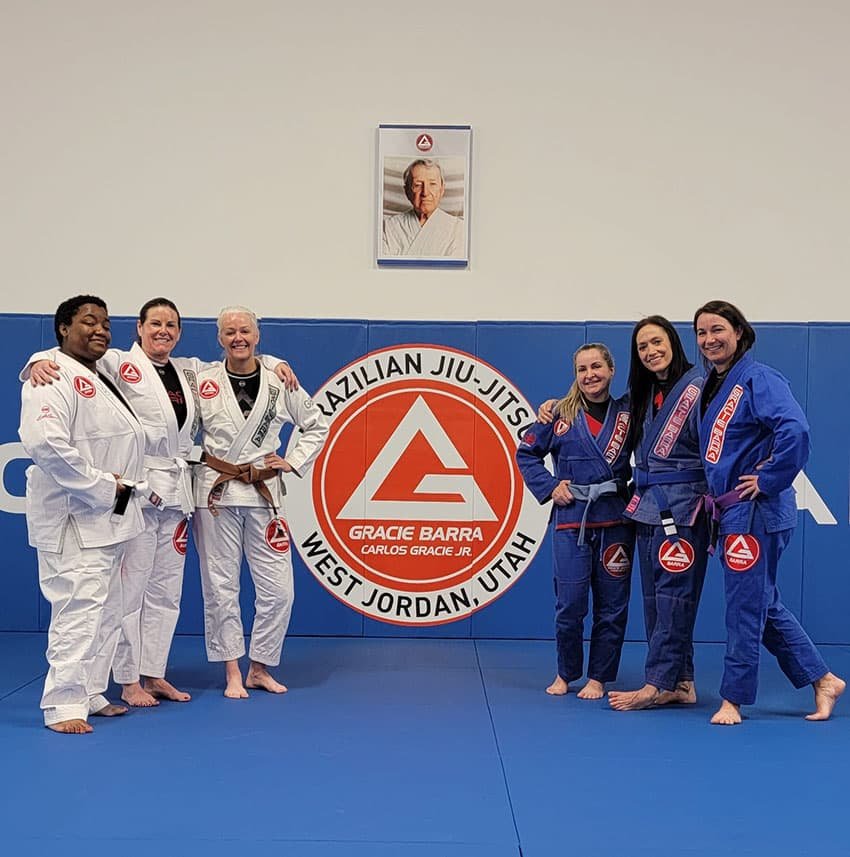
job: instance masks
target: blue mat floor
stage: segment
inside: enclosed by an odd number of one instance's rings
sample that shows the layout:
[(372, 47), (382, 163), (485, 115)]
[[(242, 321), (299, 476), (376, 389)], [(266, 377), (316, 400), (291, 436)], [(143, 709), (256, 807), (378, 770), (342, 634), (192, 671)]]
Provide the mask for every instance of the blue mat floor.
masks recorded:
[[(346, 638), (290, 638), (278, 676), (291, 688), (283, 697), (253, 691), (249, 700), (231, 701), (221, 696), (223, 667), (206, 663), (201, 638), (177, 637), (168, 677), (194, 695), (189, 704), (167, 703), (118, 718), (93, 720), (93, 735), (61, 737), (43, 728), (38, 705), (44, 671), (44, 634), (0, 634), (0, 746), (3, 758), (0, 803), (4, 853), (18, 855), (119, 853), (133, 857), (164, 849), (183, 855), (285, 855), (295, 857), (544, 857), (551, 855), (823, 855), (850, 854), (847, 834), (840, 822), (846, 801), (843, 777), (850, 764), (850, 699), (845, 700), (829, 723), (808, 723), (801, 717), (811, 706), (811, 690), (794, 691), (765, 653), (759, 699), (740, 728), (711, 727), (707, 720), (716, 707), (723, 646), (705, 643), (696, 648), (699, 701), (695, 706), (626, 713), (613, 712), (606, 703), (547, 697), (543, 689), (553, 676), (554, 646), (548, 642)], [(627, 643), (617, 688), (640, 686), (645, 645)], [(823, 652), (835, 672), (850, 675), (850, 647), (824, 647)]]

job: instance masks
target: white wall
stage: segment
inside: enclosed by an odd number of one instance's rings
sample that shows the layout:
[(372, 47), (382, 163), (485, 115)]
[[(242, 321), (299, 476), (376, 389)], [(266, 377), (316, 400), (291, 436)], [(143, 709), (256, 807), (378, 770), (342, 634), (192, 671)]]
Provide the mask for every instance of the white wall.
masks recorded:
[[(60, 299), (83, 290), (100, 293), (115, 314), (133, 314), (144, 299), (161, 292), (176, 299), (186, 315), (211, 315), (236, 298), (266, 315), (293, 317), (628, 320), (652, 311), (687, 320), (698, 303), (718, 297), (734, 300), (755, 320), (849, 320), (850, 122), (850, 4), (845, 0), (544, 0), (519, 4), (479, 0), (432, 0), (427, 4), (381, 0), (361, 4), (256, 0), (0, 0), (0, 312), (52, 312)], [(380, 122), (468, 123), (473, 126), (471, 265), (468, 271), (378, 270), (373, 265), (375, 130)]]

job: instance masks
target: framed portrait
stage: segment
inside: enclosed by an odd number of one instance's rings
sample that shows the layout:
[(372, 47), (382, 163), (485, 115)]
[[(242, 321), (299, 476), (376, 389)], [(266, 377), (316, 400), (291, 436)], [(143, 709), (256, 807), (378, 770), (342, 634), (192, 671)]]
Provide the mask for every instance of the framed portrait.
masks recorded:
[(469, 263), (469, 187), (471, 144), (471, 126), (450, 125), (380, 125), (378, 130), (376, 246), (376, 264), (381, 267), (399, 267), (403, 266), (467, 268)]

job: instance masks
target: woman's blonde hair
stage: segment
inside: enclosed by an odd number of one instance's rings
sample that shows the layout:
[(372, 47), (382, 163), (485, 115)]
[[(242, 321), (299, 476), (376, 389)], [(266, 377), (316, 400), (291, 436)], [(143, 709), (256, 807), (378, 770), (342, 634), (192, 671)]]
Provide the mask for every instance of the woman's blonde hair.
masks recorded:
[(229, 315), (242, 314), (246, 315), (249, 319), (255, 330), (259, 331), (258, 317), (252, 310), (244, 306), (238, 305), (232, 305), (221, 308), (217, 318), (217, 328), (219, 333), (221, 333), (224, 318)]
[[(573, 422), (580, 410), (588, 410), (588, 403), (579, 388), (578, 381), (574, 380), (566, 395), (555, 404), (555, 416), (560, 418), (567, 422)], [(583, 352), (597, 349), (610, 369), (614, 370), (614, 363), (611, 353), (607, 346), (601, 343), (588, 343), (581, 346), (573, 355), (573, 367), (575, 373), (577, 358)]]

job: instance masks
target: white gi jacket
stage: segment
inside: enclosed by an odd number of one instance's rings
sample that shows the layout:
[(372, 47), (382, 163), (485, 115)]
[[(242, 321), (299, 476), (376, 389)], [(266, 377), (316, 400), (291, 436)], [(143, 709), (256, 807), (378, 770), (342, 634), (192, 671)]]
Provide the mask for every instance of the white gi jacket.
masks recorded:
[(60, 378), (51, 385), (35, 387), (26, 382), (22, 388), (22, 404), (19, 434), (24, 447), (35, 463), (27, 469), (26, 510), (30, 545), (38, 549), (59, 552), (66, 523), (70, 522), (82, 547), (103, 547), (127, 541), (142, 531), (144, 526), (138, 495), (134, 493), (122, 518), (113, 519), (112, 512), (116, 497), (114, 472), (131, 481), (141, 481), (144, 475), (145, 434), (140, 422), (92, 371), (67, 355), (57, 351), (53, 358), (59, 365)]
[[(186, 405), (186, 420), (179, 428), (172, 403), (153, 363), (138, 343), (134, 343), (129, 352), (111, 347), (97, 363), (97, 368), (113, 381), (137, 414), (146, 434), (145, 468), (148, 488), (142, 501), (144, 507), (148, 505), (147, 496), (152, 492), (161, 499), (163, 507), (180, 509), (184, 514), (190, 514), (194, 509), (191, 466), (187, 463), (199, 428), (200, 416), (197, 387), (197, 376), (203, 369), (218, 365), (191, 357), (169, 357), (179, 379)], [(42, 360), (55, 360), (59, 349), (52, 349), (33, 354), (21, 374), (21, 380), (27, 380), (32, 363)], [(259, 359), (271, 370), (282, 361), (275, 357), (263, 355)]]
[[(300, 440), (286, 458), (298, 475), (302, 474), (319, 453), (328, 433), (328, 420), (302, 388), (289, 393), (275, 374), (261, 365), (260, 386), (256, 402), (246, 420), (241, 410), (232, 389), (224, 364), (219, 362), (201, 372), (197, 378), (202, 424), (203, 447), (205, 451), (232, 464), (251, 464), (263, 469), (265, 456), (278, 450), (280, 446), (280, 431), (286, 423), (294, 423), (302, 432)], [(215, 505), (230, 506), (263, 506), (267, 505), (254, 485), (229, 480), (222, 487), (222, 494)], [(210, 490), (219, 473), (209, 467), (200, 464), (195, 471), (195, 502), (198, 507), (206, 507)], [(281, 476), (265, 481), (276, 507), (282, 508), (285, 491)]]
[(129, 352), (111, 348), (98, 362), (98, 368), (113, 378), (138, 415), (146, 434), (145, 465), (149, 489), (161, 498), (165, 507), (178, 508), (186, 515), (194, 510), (191, 480), (191, 469), (186, 460), (191, 452), (200, 422), (197, 392), (197, 375), (205, 364), (196, 358), (186, 357), (171, 357), (170, 361), (176, 370), (186, 405), (186, 419), (180, 428), (172, 404), (155, 366), (136, 342)]
[[(197, 375), (201, 368), (209, 364), (192, 357), (171, 357), (170, 361), (177, 372), (186, 405), (187, 415), (182, 427), (178, 427), (176, 416), (166, 390), (155, 367), (137, 342), (128, 351), (112, 348), (97, 362), (97, 368), (114, 382), (139, 418), (146, 435), (146, 477), (149, 487), (142, 505), (148, 505), (147, 496), (151, 491), (160, 498), (164, 507), (177, 508), (187, 515), (194, 510), (191, 480), (191, 468), (185, 461), (192, 449), (199, 425), (199, 413), (197, 405)], [(21, 376), (22, 381), (28, 379), (31, 365), (40, 360), (55, 360), (58, 350), (53, 349), (32, 354)]]

